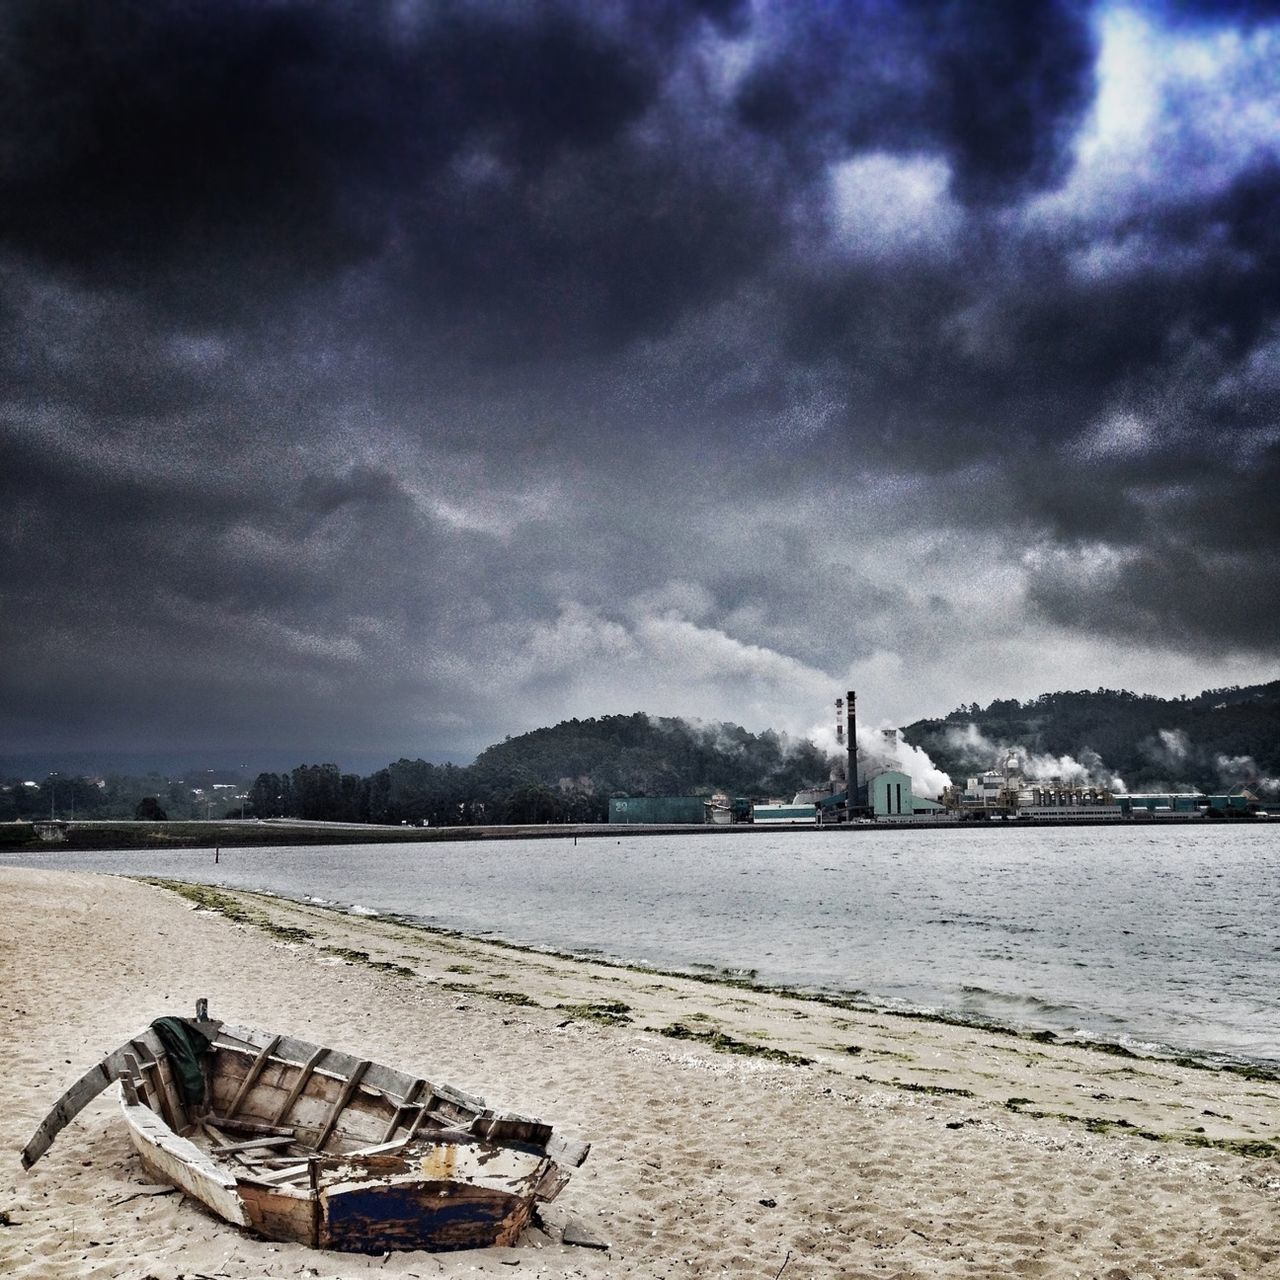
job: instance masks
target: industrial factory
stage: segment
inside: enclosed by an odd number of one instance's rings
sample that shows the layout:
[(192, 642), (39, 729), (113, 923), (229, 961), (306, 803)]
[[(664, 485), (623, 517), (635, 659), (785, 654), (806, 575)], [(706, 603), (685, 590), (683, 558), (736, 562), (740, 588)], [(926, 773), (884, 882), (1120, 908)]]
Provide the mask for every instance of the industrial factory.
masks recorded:
[(1190, 792), (1152, 794), (1114, 793), (1104, 787), (1077, 784), (1060, 778), (1036, 779), (1024, 777), (1017, 756), (1004, 757), (989, 770), (966, 779), (965, 784), (945, 787), (937, 799), (915, 795), (911, 775), (893, 766), (902, 746), (898, 729), (880, 729), (879, 749), (860, 750), (857, 744), (856, 693), (836, 699), (835, 733), (839, 754), (827, 783), (800, 792), (791, 798), (760, 801), (718, 793), (711, 796), (615, 797), (609, 801), (609, 823), (649, 825), (751, 825), (759, 827), (823, 827), (856, 824), (949, 824), (976, 822), (1017, 822), (1064, 823), (1203, 818), (1258, 813), (1258, 798), (1241, 786), (1222, 796)]

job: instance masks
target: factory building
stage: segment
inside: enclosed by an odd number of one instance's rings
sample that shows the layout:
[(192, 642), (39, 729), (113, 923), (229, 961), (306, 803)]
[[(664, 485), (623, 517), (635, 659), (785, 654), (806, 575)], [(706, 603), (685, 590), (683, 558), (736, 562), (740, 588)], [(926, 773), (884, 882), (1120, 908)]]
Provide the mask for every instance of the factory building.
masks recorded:
[(1244, 787), (1227, 794), (1207, 795), (1199, 792), (1133, 793), (1118, 797), (1119, 808), (1128, 816), (1150, 815), (1155, 817), (1172, 816), (1204, 815), (1213, 809), (1222, 813), (1247, 813), (1257, 808), (1258, 798)]
[(609, 800), (609, 824), (660, 825), (704, 825), (707, 821), (707, 802), (703, 796), (670, 796), (666, 797), (614, 797)]
[(759, 826), (819, 826), (819, 806), (814, 803), (795, 803), (771, 802), (752, 805), (752, 824)]
[(948, 808), (963, 817), (973, 818), (1018, 816), (1056, 821), (1118, 819), (1124, 815), (1114, 796), (1107, 790), (1096, 786), (1065, 783), (1058, 776), (1047, 780), (1028, 780), (1021, 775), (1016, 757), (1011, 756), (999, 762), (999, 766), (967, 779), (964, 787), (950, 787), (944, 798)]
[(902, 820), (939, 818), (945, 816), (944, 806), (934, 801), (914, 795), (910, 775), (894, 770), (884, 770), (872, 774), (862, 789), (865, 798), (864, 803), (871, 815), (878, 819)]

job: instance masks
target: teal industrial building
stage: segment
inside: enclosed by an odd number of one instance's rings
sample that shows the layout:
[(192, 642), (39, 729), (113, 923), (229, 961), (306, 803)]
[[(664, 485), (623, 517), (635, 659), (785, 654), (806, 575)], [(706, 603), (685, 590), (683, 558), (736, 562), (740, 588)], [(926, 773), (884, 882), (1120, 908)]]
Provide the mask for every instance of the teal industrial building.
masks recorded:
[(656, 825), (704, 824), (708, 821), (706, 798), (699, 796), (666, 796), (662, 797), (615, 797), (610, 799), (608, 820), (612, 824)]

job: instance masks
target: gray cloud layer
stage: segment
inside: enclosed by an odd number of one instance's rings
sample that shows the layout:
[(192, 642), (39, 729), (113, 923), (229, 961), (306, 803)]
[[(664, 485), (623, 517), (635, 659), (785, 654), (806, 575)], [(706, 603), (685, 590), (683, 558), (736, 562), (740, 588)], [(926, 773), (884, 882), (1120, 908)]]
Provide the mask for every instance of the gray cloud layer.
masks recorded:
[(901, 719), (967, 699), (1105, 683), (1168, 690), (1270, 675), (1279, 637), (1280, 154), (1280, 29), (1274, 5), (960, 4), (485, 4), (142, 3), (92, 7), (39, 0), (0, 14), (0, 372), (0, 638), (0, 747), (210, 745), (457, 753), (561, 715), (644, 708), (804, 729), (854, 679), (878, 713)]

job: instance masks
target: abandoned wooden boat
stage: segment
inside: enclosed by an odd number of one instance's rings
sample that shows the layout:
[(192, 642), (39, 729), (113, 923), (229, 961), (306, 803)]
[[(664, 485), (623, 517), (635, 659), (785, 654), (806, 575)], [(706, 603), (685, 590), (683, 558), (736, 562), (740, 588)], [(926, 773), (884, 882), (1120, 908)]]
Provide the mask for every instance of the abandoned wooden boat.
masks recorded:
[(200, 1001), (195, 1019), (164, 1017), (99, 1062), (64, 1094), (21, 1153), (27, 1169), (45, 1153), (56, 1136), (87, 1103), (118, 1079), (128, 1133), (148, 1173), (190, 1194), (223, 1218), (272, 1239), (367, 1254), (410, 1249), (448, 1250), (512, 1244), (530, 1221), (536, 1202), (553, 1200), (589, 1151), (587, 1144), (554, 1138), (550, 1125), (518, 1115), (493, 1111), (479, 1097), (325, 1047), (208, 1018), (206, 1001)]

